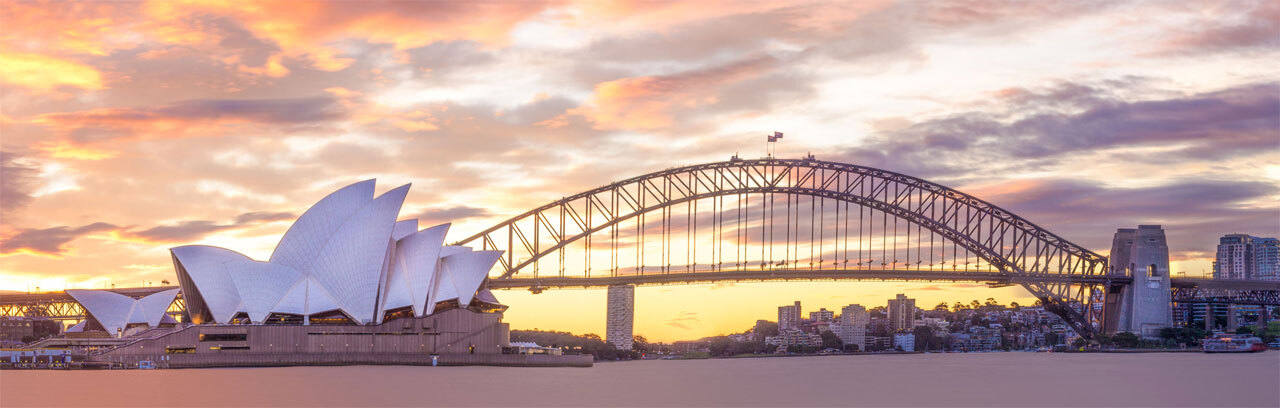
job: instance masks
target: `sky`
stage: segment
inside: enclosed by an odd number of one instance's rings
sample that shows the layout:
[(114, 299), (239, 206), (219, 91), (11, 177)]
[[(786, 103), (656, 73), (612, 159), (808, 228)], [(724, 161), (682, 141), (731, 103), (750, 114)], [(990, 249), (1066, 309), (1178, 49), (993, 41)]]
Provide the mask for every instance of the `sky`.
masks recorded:
[[(1092, 1), (638, 2), (555, 1), (469, 2), (222, 2), (193, 0), (118, 2), (0, 2), (0, 200), (0, 290), (24, 291), (157, 284), (175, 277), (167, 248), (196, 243), (224, 246), (264, 260), (296, 216), (330, 191), (363, 179), (378, 178), (380, 191), (413, 182), (401, 216), (427, 225), (452, 221), (451, 241), (548, 202), (621, 179), (670, 167), (765, 155), (764, 134), (785, 132), (775, 154), (860, 164), (909, 174), (971, 193), (1104, 255), (1117, 228), (1160, 223), (1168, 233), (1173, 269), (1193, 277), (1210, 272), (1217, 238), (1227, 233), (1280, 236), (1280, 3), (1272, 1)], [(800, 299), (809, 311), (855, 303), (878, 307), (898, 292), (917, 298), (920, 306), (977, 299), (1030, 302), (1023, 289), (947, 283), (793, 282), (641, 287), (636, 292), (636, 334), (668, 341), (746, 330), (757, 319), (776, 319), (776, 307)], [(520, 291), (499, 291), (512, 327), (604, 333), (604, 290), (554, 290), (535, 295)]]

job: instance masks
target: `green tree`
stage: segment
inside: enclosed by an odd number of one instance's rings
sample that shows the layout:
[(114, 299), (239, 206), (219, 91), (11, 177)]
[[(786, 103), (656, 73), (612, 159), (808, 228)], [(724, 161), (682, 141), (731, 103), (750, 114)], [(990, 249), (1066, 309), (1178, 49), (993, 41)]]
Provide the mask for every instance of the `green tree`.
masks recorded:
[(965, 309), (966, 306), (962, 303), (957, 301), (953, 306), (953, 310), (954, 312), (958, 312)]
[(843, 348), (843, 342), (833, 332), (829, 331), (822, 331), (820, 335), (822, 339), (822, 349), (831, 348), (839, 350)]
[(969, 303), (969, 307), (972, 309), (979, 309), (982, 305), (977, 299), (973, 300)]
[(1010, 303), (1010, 307), (1016, 309), (1020, 307), (1019, 303), (1015, 301), (1014, 301)]
[(1103, 346), (1112, 346), (1114, 343), (1111, 335), (1104, 334), (1098, 334), (1095, 338), (1096, 342)]
[(730, 351), (733, 341), (726, 336), (718, 336), (710, 339), (708, 346), (711, 355), (716, 356), (728, 355)]
[(1253, 329), (1247, 326), (1239, 326), (1235, 331), (1235, 333), (1240, 334), (1245, 334), (1252, 335), (1254, 334)]
[(633, 335), (633, 350), (643, 353), (650, 351), (650, 347), (649, 343), (646, 338), (640, 335)]
[(1194, 346), (1199, 345), (1201, 341), (1206, 335), (1205, 331), (1198, 327), (1171, 327), (1161, 329), (1159, 333), (1160, 337), (1173, 345), (1182, 344), (1189, 346)]
[(987, 298), (985, 304), (984, 302), (984, 306), (995, 307), (995, 306), (999, 306), (995, 299), (993, 298)]
[(1080, 348), (1085, 347), (1085, 345), (1089, 342), (1082, 337), (1080, 337), (1073, 341), (1072, 346), (1076, 348)]
[(915, 337), (915, 349), (918, 351), (930, 351), (935, 350), (933, 342), (935, 339), (933, 327), (925, 325), (927, 326), (921, 326), (914, 328), (913, 333)]
[(1047, 345), (1052, 346), (1059, 344), (1059, 339), (1060, 335), (1056, 333), (1049, 332), (1044, 334)]
[(778, 335), (779, 331), (778, 323), (770, 321), (761, 320), (752, 328), (753, 337), (759, 340), (763, 340), (764, 337)]
[(1137, 348), (1140, 338), (1136, 334), (1129, 332), (1122, 332), (1114, 335), (1113, 340), (1116, 346), (1123, 348)]

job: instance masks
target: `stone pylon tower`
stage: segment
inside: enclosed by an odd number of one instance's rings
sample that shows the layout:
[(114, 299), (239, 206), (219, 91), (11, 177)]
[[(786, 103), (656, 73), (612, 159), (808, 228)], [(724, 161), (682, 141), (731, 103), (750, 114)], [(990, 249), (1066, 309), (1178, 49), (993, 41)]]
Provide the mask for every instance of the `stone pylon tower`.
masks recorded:
[(633, 330), (635, 285), (623, 284), (621, 285), (609, 285), (607, 291), (607, 305), (606, 342), (612, 344), (620, 350), (633, 350)]
[(1136, 229), (1118, 229), (1114, 236), (1110, 259), (1110, 273), (1114, 276), (1127, 276), (1132, 278), (1132, 285), (1114, 285), (1107, 290), (1105, 331), (1109, 333), (1131, 332), (1146, 338), (1158, 338), (1160, 329), (1172, 326), (1169, 257), (1164, 230), (1158, 225), (1141, 225)]

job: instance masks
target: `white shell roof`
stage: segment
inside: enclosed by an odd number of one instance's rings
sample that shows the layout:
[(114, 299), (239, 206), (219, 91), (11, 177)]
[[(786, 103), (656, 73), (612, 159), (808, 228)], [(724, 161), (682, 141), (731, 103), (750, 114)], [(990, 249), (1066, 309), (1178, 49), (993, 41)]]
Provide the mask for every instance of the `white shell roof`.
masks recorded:
[(145, 324), (151, 327), (157, 327), (165, 316), (165, 312), (178, 293), (180, 289), (173, 289), (155, 293), (140, 299), (136, 299), (110, 291), (98, 290), (69, 289), (65, 292), (71, 296), (84, 308), (91, 318), (95, 320), (107, 331), (114, 334), (123, 330), (128, 324)]
[[(443, 243), (451, 224), (442, 224), (418, 232), (403, 238), (398, 242), (393, 267), (393, 276), (397, 277), (407, 290), (410, 303), (416, 316), (423, 316), (434, 278), (436, 274)], [(387, 309), (393, 309), (400, 306), (392, 306), (388, 305)]]
[(299, 271), (307, 271), (312, 261), (320, 254), (326, 241), (343, 225), (346, 219), (370, 202), (373, 198), (375, 180), (371, 179), (349, 185), (326, 196), (302, 214), (284, 235), (268, 262), (284, 265)]
[[(365, 180), (345, 187), (327, 196), (305, 212), (286, 233), (267, 262), (256, 261), (228, 249), (196, 245), (171, 248), (181, 282), (190, 299), (203, 300), (202, 304), (189, 306), (193, 311), (207, 308), (215, 323), (228, 323), (237, 313), (246, 313), (253, 323), (261, 323), (273, 313), (307, 315), (338, 310), (361, 324), (380, 322), (384, 311), (411, 306), (417, 317), (432, 313), (435, 302), (457, 298), (466, 306), (502, 252), (498, 251), (471, 252), (469, 247), (443, 246), (449, 223), (417, 231), (417, 219), (395, 221), (410, 187), (404, 184), (373, 199), (374, 180)], [(463, 255), (448, 262), (443, 261), (449, 255)]]

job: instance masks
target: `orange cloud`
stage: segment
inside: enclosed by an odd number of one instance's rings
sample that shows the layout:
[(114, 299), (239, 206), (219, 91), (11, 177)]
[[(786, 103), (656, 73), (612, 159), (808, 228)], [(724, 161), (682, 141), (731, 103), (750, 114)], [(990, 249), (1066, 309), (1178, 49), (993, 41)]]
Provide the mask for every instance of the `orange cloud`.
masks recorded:
[(115, 152), (84, 146), (75, 145), (67, 141), (53, 141), (51, 142), (42, 142), (35, 145), (36, 149), (44, 152), (54, 158), (62, 158), (86, 160), (100, 160), (114, 157), (118, 154)]
[(76, 3), (17, 1), (0, 2), (0, 12), (6, 27), (0, 35), (0, 42), (12, 49), (58, 55), (89, 55), (102, 56), (116, 50), (133, 48), (139, 44), (140, 36), (133, 31), (134, 18), (129, 16), (135, 15), (133, 3), (121, 2), (82, 2)]
[(37, 54), (23, 53), (10, 53), (0, 52), (0, 81), (10, 85), (41, 91), (49, 91), (59, 87), (66, 86), (75, 87), (88, 90), (99, 90), (104, 88), (102, 76), (100, 72), (94, 68), (77, 62)]
[(623, 129), (642, 130), (668, 127), (673, 124), (675, 111), (719, 103), (716, 91), (721, 86), (756, 76), (771, 69), (777, 61), (770, 57), (761, 57), (712, 68), (662, 76), (648, 76), (624, 78), (597, 84), (592, 97), (587, 105), (572, 109), (568, 113), (583, 116), (594, 122), (596, 127), (602, 129)]
[[(335, 71), (348, 67), (354, 60), (343, 56), (346, 40), (392, 45), (397, 51), (423, 46), (439, 41), (466, 40), (493, 45), (505, 44), (513, 27), (545, 10), (551, 3), (534, 1), (461, 3), (457, 2), (395, 2), (381, 3), (353, 2), (164, 0), (141, 3), (119, 2), (80, 3), (0, 1), (0, 15), (4, 16), (5, 29), (0, 35), (0, 48), (30, 54), (19, 58), (6, 58), (4, 75), (9, 78), (16, 71), (31, 88), (45, 90), (65, 83), (87, 89), (101, 89), (101, 78), (81, 65), (68, 62), (54, 67), (61, 71), (42, 75), (31, 66), (47, 67), (61, 56), (106, 56), (120, 50), (147, 48), (145, 55), (162, 53), (165, 46), (190, 47), (243, 73), (280, 78), (291, 72), (283, 63), (286, 56), (322, 70)], [(226, 46), (227, 39), (241, 29), (275, 47), (271, 49)], [(265, 62), (248, 62), (249, 54), (264, 51), (271, 53)], [(32, 64), (37, 57), (47, 60)]]
[[(283, 52), (274, 56), (277, 65), (281, 55), (308, 61), (312, 67), (327, 71), (343, 70), (355, 61), (344, 57), (340, 42), (349, 39), (392, 45), (397, 51), (449, 40), (468, 40), (488, 44), (505, 44), (511, 29), (545, 9), (549, 3), (533, 1), (491, 3), (415, 2), (370, 3), (356, 2), (226, 2), (199, 0), (181, 1), (152, 1), (144, 6), (145, 13), (157, 21), (183, 21), (201, 13), (232, 17), (256, 37), (274, 42)], [(283, 75), (288, 72), (269, 64), (254, 72)], [(170, 36), (180, 36), (191, 32), (180, 27), (168, 26)]]

